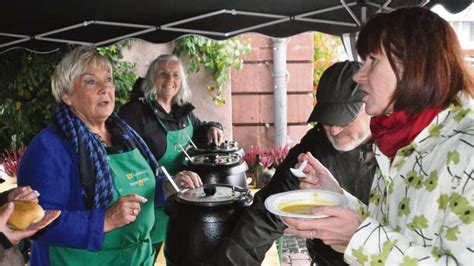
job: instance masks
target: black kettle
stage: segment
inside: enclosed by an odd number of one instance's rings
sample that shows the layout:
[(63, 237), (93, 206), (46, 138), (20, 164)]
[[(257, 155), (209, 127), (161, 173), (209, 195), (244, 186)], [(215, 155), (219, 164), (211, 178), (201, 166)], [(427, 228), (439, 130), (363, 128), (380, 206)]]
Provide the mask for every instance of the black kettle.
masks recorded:
[(185, 159), (183, 163), (183, 169), (195, 172), (200, 176), (204, 184), (227, 184), (244, 188), (247, 188), (247, 180), (246, 171), (248, 170), (248, 166), (240, 154), (234, 152), (232, 153), (212, 153), (198, 154)]
[(165, 206), (165, 212), (169, 217), (169, 221), (166, 240), (165, 241), (165, 254), (167, 265), (216, 265), (216, 259), (215, 252), (219, 246), (222, 239), (230, 234), (244, 209), (252, 204), (253, 198), (251, 192), (247, 189), (226, 184), (207, 184), (202, 187), (194, 189), (185, 189), (169, 197)]

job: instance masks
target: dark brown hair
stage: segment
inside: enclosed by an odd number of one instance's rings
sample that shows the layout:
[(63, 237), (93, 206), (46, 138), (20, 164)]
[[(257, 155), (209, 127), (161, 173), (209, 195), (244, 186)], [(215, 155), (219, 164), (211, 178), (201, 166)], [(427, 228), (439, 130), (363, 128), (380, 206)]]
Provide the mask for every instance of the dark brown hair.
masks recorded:
[(469, 96), (474, 97), (473, 79), (467, 67), (467, 62), (464, 61), (462, 51), (455, 32), (446, 21), (428, 9), (416, 7), (398, 9), (389, 13), (379, 13), (372, 16), (360, 32), (356, 47), (360, 56), (364, 59), (370, 54), (381, 54), (384, 50), (397, 78), (397, 87), (392, 98), (395, 110), (403, 110), (413, 115), (429, 107), (444, 107), (452, 103), (458, 103), (457, 92), (462, 91)]

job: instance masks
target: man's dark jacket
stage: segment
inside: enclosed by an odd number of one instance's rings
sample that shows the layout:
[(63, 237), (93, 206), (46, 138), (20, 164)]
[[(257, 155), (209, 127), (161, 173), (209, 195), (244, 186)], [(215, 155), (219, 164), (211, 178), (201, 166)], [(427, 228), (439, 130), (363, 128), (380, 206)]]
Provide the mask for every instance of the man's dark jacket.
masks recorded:
[[(342, 188), (367, 203), (376, 163), (372, 150), (372, 141), (366, 143), (351, 151), (345, 152), (340, 152), (334, 149), (327, 137), (322, 126), (317, 125), (304, 136), (299, 144), (292, 148), (284, 161), (278, 167), (270, 183), (255, 194), (254, 202), (252, 206), (245, 210), (230, 236), (225, 238), (218, 252), (218, 265), (260, 265), (264, 258), (266, 252), (277, 239), (282, 236), (283, 231), (286, 227), (278, 217), (268, 212), (264, 206), (265, 199), (270, 195), (281, 192), (299, 189), (299, 180), (288, 171), (297, 163), (298, 154), (310, 151), (337, 178)], [(345, 265), (342, 254), (335, 251), (330, 247), (323, 244), (321, 240), (307, 240), (308, 251), (314, 262), (319, 265)]]

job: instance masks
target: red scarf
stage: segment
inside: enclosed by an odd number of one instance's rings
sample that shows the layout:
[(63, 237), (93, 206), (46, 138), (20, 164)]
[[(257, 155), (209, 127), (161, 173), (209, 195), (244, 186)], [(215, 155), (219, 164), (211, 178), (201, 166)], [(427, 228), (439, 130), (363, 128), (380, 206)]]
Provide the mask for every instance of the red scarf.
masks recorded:
[(411, 117), (404, 111), (396, 111), (388, 117), (383, 115), (372, 117), (370, 125), (373, 140), (378, 146), (382, 153), (393, 159), (398, 150), (410, 144), (413, 140), (425, 127), (429, 125), (434, 118), (442, 109), (441, 107), (435, 108), (428, 108)]

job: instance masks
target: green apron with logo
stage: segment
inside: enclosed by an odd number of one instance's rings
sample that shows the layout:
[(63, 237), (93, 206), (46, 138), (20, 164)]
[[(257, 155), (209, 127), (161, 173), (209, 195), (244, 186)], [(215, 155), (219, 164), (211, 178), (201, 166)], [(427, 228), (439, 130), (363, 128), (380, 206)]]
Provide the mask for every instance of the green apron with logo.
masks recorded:
[[(169, 173), (173, 176), (177, 174), (181, 167), (185, 157), (184, 153), (178, 145), (179, 143), (184, 148), (190, 143), (189, 138), (192, 139), (194, 130), (190, 119), (188, 115), (188, 125), (182, 125), (184, 128), (177, 130), (169, 130), (160, 119), (156, 116), (157, 119), (164, 129), (165, 129), (167, 142), (166, 151), (159, 161), (160, 166), (164, 166)], [(155, 207), (155, 225), (151, 233), (152, 244), (161, 242), (165, 240), (168, 222), (168, 216), (164, 212), (164, 207)]]
[(155, 177), (148, 163), (137, 148), (130, 151), (118, 154), (109, 154), (108, 158), (114, 184), (114, 191), (113, 198), (108, 208), (118, 200), (120, 196), (124, 196), (134, 193), (144, 197), (149, 201), (140, 204), (141, 210), (135, 221), (129, 224), (105, 233), (105, 238), (101, 251), (95, 252), (91, 252), (84, 249), (67, 248), (59, 247), (50, 247), (49, 254), (51, 265), (82, 265), (103, 265), (124, 266), (137, 265), (152, 266), (154, 262), (154, 251), (151, 244), (150, 233), (155, 220), (154, 213)]

